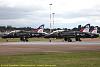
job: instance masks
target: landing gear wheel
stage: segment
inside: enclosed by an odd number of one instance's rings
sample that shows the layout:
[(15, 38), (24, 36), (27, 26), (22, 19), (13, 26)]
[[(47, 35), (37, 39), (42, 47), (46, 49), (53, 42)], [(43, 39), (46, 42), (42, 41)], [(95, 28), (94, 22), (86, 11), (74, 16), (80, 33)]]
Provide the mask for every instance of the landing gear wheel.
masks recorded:
[(68, 42), (72, 42), (73, 41), (69, 38), (68, 37)]
[(67, 41), (68, 39), (69, 38), (64, 38), (64, 41)]
[(81, 41), (80, 37), (76, 37), (75, 40), (77, 41)]
[(66, 38), (65, 36), (64, 41), (72, 42), (71, 38)]

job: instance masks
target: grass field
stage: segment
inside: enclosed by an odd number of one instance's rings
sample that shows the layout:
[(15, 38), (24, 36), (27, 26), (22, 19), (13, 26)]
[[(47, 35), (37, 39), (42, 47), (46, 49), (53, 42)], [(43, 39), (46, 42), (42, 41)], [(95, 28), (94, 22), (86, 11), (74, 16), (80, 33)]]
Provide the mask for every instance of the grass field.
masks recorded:
[[(8, 65), (12, 65), (16, 64), (14, 65), (17, 65), (12, 67), (24, 67), (20, 65), (24, 65), (25, 67), (100, 67), (100, 52), (67, 52), (65, 53), (39, 53), (27, 54), (21, 55), (23, 54), (19, 55), (10, 55), (0, 56), (0, 63), (2, 67), (6, 67)], [(26, 64), (27, 66), (25, 66)], [(32, 65), (34, 66), (31, 66)]]
[[(6, 39), (0, 38), (0, 42), (8, 42), (6, 41), (11, 42), (20, 42), (20, 39), (18, 38), (8, 38)], [(43, 38), (29, 38), (29, 42), (36, 41), (49, 41), (49, 39)], [(52, 41), (63, 41), (63, 39), (57, 39), (51, 38)]]

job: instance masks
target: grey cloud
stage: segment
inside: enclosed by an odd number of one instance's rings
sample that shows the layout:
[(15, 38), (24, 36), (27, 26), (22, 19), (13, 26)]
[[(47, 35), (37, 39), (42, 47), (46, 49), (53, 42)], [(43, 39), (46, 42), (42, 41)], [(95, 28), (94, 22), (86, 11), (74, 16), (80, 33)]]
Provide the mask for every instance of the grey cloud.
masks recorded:
[(26, 7), (22, 8), (18, 7), (17, 8), (5, 7), (0, 7), (0, 19), (14, 19), (23, 18), (27, 18), (33, 14), (37, 14), (38, 10), (39, 11), (43, 9), (36, 7), (30, 8), (32, 7)]
[(100, 8), (92, 8), (90, 9), (86, 9), (75, 12), (74, 11), (72, 12), (65, 12), (57, 15), (57, 17), (62, 17), (66, 19), (70, 19), (82, 17), (87, 17), (96, 16), (100, 16)]

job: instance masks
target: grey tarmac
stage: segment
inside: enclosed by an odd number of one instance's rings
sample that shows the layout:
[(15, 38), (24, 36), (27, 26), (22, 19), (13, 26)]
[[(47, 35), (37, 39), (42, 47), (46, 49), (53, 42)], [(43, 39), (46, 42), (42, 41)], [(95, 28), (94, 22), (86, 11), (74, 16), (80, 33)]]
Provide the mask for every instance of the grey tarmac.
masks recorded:
[(88, 51), (100, 51), (100, 41), (93, 41), (95, 42), (91, 41), (93, 42), (4, 42), (0, 43), (0, 55), (9, 55), (24, 54), (30, 54), (36, 52), (73, 52)]
[(100, 41), (96, 41), (92, 42), (94, 41), (90, 42), (42, 42), (38, 41), (40, 42), (37, 41), (35, 42), (1, 42), (0, 45), (9, 45), (7, 46), (14, 45), (70, 45), (68, 44), (73, 45), (100, 45)]

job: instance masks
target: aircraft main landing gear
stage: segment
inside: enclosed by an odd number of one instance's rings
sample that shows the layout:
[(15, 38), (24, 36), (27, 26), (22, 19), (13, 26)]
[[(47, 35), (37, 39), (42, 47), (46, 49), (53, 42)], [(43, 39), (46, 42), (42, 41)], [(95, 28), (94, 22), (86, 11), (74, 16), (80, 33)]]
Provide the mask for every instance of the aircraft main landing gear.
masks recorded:
[(76, 37), (75, 40), (77, 41), (81, 41), (80, 37)]
[(65, 37), (64, 40), (65, 41), (72, 42), (72, 39), (70, 38)]
[(28, 38), (26, 37), (20, 37), (20, 40), (24, 42), (28, 42)]

